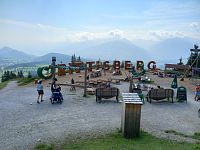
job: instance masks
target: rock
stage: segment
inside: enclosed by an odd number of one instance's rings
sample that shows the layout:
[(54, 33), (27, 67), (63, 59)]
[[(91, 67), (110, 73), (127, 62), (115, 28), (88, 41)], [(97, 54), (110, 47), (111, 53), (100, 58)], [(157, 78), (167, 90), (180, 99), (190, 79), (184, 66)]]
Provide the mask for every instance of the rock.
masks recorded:
[(37, 142), (41, 142), (41, 139), (37, 139)]

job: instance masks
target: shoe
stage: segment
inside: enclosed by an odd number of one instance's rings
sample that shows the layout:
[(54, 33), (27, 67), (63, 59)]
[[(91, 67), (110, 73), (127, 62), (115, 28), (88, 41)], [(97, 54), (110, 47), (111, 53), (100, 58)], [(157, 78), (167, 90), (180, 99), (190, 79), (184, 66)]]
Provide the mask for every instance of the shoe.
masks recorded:
[(39, 103), (41, 102), (37, 101), (38, 104), (41, 104)]
[(44, 100), (41, 100), (42, 103)]

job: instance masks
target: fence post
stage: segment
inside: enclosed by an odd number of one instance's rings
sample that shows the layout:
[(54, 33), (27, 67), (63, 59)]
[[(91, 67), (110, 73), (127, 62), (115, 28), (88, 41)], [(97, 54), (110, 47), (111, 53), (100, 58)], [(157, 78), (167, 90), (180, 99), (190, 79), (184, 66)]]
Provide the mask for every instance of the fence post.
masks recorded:
[(85, 63), (85, 69), (84, 82), (84, 93), (83, 97), (86, 97), (87, 95), (87, 86), (86, 88), (87, 84), (87, 63)]

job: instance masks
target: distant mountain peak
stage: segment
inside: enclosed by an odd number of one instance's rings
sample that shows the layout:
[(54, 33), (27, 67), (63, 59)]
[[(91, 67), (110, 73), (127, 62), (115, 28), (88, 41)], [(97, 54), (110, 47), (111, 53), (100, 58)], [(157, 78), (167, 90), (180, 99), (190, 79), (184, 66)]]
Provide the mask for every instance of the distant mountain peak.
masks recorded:
[(16, 52), (14, 51), (22, 53), (24, 53), (20, 51), (6, 46), (4, 46), (4, 47), (0, 49), (0, 51), (11, 51)]
[(28, 61), (30, 62), (35, 56), (27, 54), (21, 51), (5, 46), (6, 47), (1, 48), (0, 51), (0, 57), (5, 58), (9, 58), (15, 61), (23, 62), (24, 61)]

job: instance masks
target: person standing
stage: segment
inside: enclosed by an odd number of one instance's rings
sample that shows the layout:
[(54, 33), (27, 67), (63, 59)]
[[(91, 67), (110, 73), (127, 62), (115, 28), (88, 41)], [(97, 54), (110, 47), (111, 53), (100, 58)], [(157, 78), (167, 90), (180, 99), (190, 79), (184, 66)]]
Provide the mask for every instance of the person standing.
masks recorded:
[(58, 78), (53, 78), (53, 80), (51, 84), (51, 92), (54, 92), (57, 88), (57, 83), (56, 85), (57, 79)]
[(44, 92), (43, 89), (42, 80), (39, 80), (37, 86), (38, 96), (37, 103), (39, 104), (40, 103), (39, 100), (41, 97), (41, 102), (43, 102), (43, 96)]
[(86, 79), (87, 79), (88, 82), (89, 80), (89, 76), (88, 74)]
[(76, 91), (75, 86), (74, 87), (75, 82), (73, 78), (71, 80), (72, 87), (71, 85), (71, 91)]

